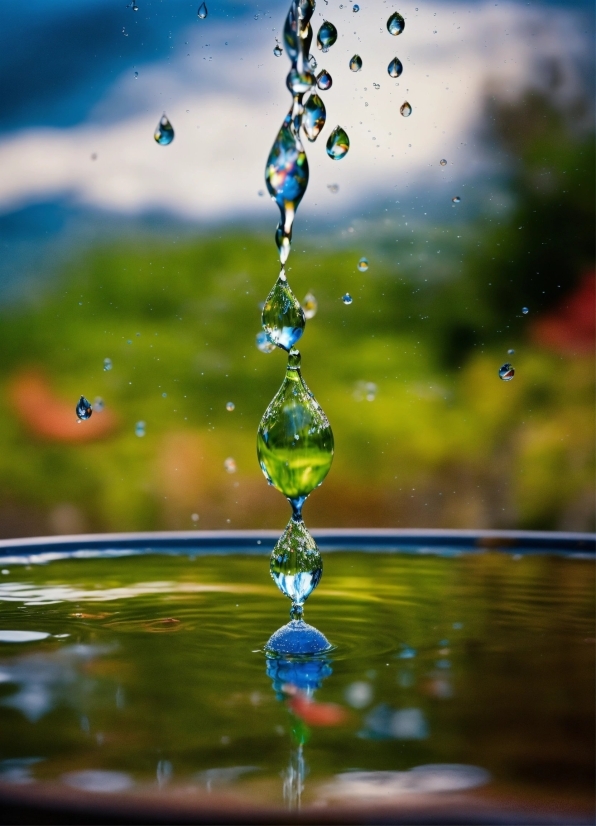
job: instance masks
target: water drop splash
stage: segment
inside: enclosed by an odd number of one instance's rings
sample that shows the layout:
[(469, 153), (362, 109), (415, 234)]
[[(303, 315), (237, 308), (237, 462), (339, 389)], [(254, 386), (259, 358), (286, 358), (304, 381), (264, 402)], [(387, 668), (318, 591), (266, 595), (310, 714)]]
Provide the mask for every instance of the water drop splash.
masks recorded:
[(408, 117), (410, 116), (412, 112), (412, 108), (409, 102), (405, 101), (400, 108), (400, 112), (403, 117)]
[(273, 54), (277, 57), (280, 57), (283, 53), (283, 49), (277, 43), (273, 50)]
[(332, 160), (338, 160), (343, 158), (348, 153), (350, 146), (349, 138), (344, 129), (339, 126), (337, 126), (329, 136), (326, 147), (327, 153)]
[(197, 15), (199, 19), (203, 20), (207, 18), (208, 14), (208, 10), (207, 6), (205, 2), (203, 2), (198, 8)]
[(75, 411), (78, 418), (81, 421), (87, 420), (91, 417), (93, 410), (91, 403), (83, 396), (81, 396), (76, 406)]
[(229, 412), (233, 412), (235, 409), (235, 404), (232, 402), (230, 401), (226, 403), (226, 410)]
[(104, 371), (108, 371), (112, 370), (113, 365), (112, 364), (112, 360), (109, 358), (105, 358), (103, 362), (103, 367)]
[(499, 378), (504, 381), (511, 381), (515, 375), (515, 371), (513, 367), (510, 363), (505, 363), (500, 367), (499, 372)]
[(305, 323), (305, 317), (301, 306), (292, 291), (282, 270), (274, 286), (267, 297), (262, 311), (262, 322), (263, 328), (268, 338), (272, 343), (289, 352), (303, 334)]
[(349, 63), (349, 67), (352, 72), (358, 72), (361, 70), (363, 63), (361, 58), (359, 55), (355, 54), (351, 59)]
[(236, 462), (232, 457), (228, 457), (224, 462), (224, 467), (227, 473), (231, 474), (236, 472), (237, 468)]
[(160, 145), (165, 146), (170, 144), (174, 138), (174, 130), (170, 122), (165, 113), (164, 113), (161, 118), (155, 131), (154, 136), (155, 141)]
[(325, 124), (326, 118), (326, 111), (325, 106), (321, 98), (315, 93), (310, 94), (304, 106), (303, 119), (303, 129), (309, 141), (314, 142), (320, 133)]
[(263, 353), (267, 354), (273, 352), (276, 348), (275, 344), (271, 341), (268, 335), (265, 331), (260, 331), (256, 336), (256, 345), (258, 350)]
[(331, 23), (325, 20), (322, 25), (321, 25), (317, 34), (317, 47), (324, 52), (326, 52), (334, 45), (337, 40), (338, 33), (336, 27)]
[(359, 261), (357, 267), (358, 265), (358, 270), (361, 272), (365, 272), (369, 269), (369, 265), (368, 260), (364, 257), (362, 257)]
[(308, 531), (302, 519), (297, 520), (292, 517), (272, 552), (270, 560), (270, 574), (280, 591), (293, 602), (290, 615), (293, 620), (302, 619), (304, 603), (320, 581), (323, 569), (322, 557), (314, 540)]
[(345, 305), (350, 305), (353, 303), (353, 299), (349, 293), (345, 293), (342, 297), (342, 299), (341, 299)]
[(309, 291), (304, 298), (302, 302), (302, 307), (304, 314), (305, 318), (308, 320), (312, 319), (316, 314), (318, 309), (318, 303), (316, 297)]
[(440, 165), (443, 167), (447, 165), (447, 160), (443, 158), (443, 159), (440, 160)]
[(387, 20), (387, 29), (391, 35), (396, 36), (400, 34), (404, 31), (405, 25), (405, 21), (402, 15), (395, 11)]
[(135, 425), (135, 435), (140, 438), (144, 437), (146, 432), (145, 427), (146, 429), (146, 425), (144, 421), (138, 421)]
[(333, 82), (331, 75), (327, 71), (323, 69), (319, 73), (316, 78), (317, 87), (322, 91), (326, 91), (331, 88)]
[(529, 312), (529, 308), (525, 307), (523, 307), (522, 310), (522, 314), (527, 315)]
[(389, 62), (387, 70), (390, 77), (396, 78), (402, 75), (403, 69), (403, 65), (400, 60), (396, 56)]

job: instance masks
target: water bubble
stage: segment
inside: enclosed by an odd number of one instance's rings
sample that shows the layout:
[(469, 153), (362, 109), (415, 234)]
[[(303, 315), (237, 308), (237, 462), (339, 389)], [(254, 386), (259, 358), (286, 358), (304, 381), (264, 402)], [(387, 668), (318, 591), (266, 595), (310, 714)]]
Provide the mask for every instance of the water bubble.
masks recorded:
[(360, 8), (358, 4), (355, 4), (353, 7), (353, 12), (355, 13), (359, 12)]
[(230, 401), (226, 403), (226, 410), (229, 412), (231, 412), (235, 410), (235, 404), (232, 402)]
[(332, 46), (335, 44), (338, 35), (336, 27), (331, 23), (325, 20), (322, 25), (321, 25), (317, 34), (317, 45), (319, 49), (325, 52)]
[(281, 48), (279, 44), (276, 44), (273, 50), (273, 52), (276, 57), (280, 57), (283, 53), (283, 49)]
[(405, 21), (401, 14), (395, 12), (387, 19), (387, 28), (390, 34), (396, 36), (400, 34), (404, 31), (405, 25)]
[(333, 82), (331, 75), (327, 71), (323, 69), (319, 73), (316, 78), (316, 82), (319, 89), (325, 91), (331, 88)]
[[(301, 608), (308, 597), (316, 587), (321, 579), (323, 566), (321, 554), (314, 540), (308, 531), (303, 521), (291, 518), (284, 532), (278, 541), (271, 555), (270, 564), (271, 577), (283, 594), (292, 600), (293, 608)], [(301, 618), (302, 610), (292, 611), (292, 618)]]
[(387, 69), (388, 73), (392, 78), (396, 78), (402, 75), (403, 69), (403, 65), (400, 60), (395, 56), (390, 62)]
[(350, 305), (353, 301), (353, 299), (349, 293), (347, 293), (342, 296), (342, 300), (345, 305)]
[(272, 342), (289, 352), (303, 334), (305, 323), (305, 317), (301, 305), (294, 295), (282, 270), (274, 286), (267, 297), (263, 308), (262, 319), (263, 328)]
[(75, 411), (77, 416), (79, 420), (86, 420), (90, 418), (93, 411), (91, 403), (83, 396), (81, 396), (76, 406)]
[(302, 307), (304, 315), (307, 320), (312, 319), (316, 315), (318, 308), (318, 303), (316, 297), (309, 291), (304, 298), (302, 302)]
[(409, 102), (405, 101), (400, 108), (400, 112), (402, 116), (406, 117), (410, 116), (412, 112), (412, 108)]
[(329, 191), (333, 194), (337, 194), (339, 191), (339, 185), (337, 184), (329, 184), (327, 187)]
[(447, 164), (447, 160), (443, 158), (443, 159), (440, 160), (440, 165), (442, 166), (446, 166)]
[(318, 94), (312, 92), (304, 105), (303, 122), (303, 128), (308, 140), (312, 142), (315, 141), (325, 124), (326, 118), (326, 111), (324, 103)]
[(138, 421), (135, 425), (135, 435), (138, 437), (144, 437), (145, 435), (145, 429), (146, 425), (144, 421)]
[(236, 461), (231, 457), (227, 457), (224, 462), (224, 467), (227, 473), (231, 474), (236, 472), (237, 468)]
[(103, 362), (103, 367), (104, 371), (108, 371), (112, 370), (112, 360), (109, 358), (105, 358)]
[(361, 272), (365, 272), (369, 269), (369, 265), (368, 260), (364, 257), (362, 257), (359, 261), (357, 267), (358, 265), (358, 270)]
[(206, 18), (208, 15), (208, 10), (207, 6), (205, 2), (203, 2), (199, 7), (197, 13), (198, 18), (202, 20)]
[(338, 125), (329, 136), (326, 147), (327, 153), (333, 160), (342, 159), (347, 153), (350, 147), (350, 142), (347, 133)]
[(154, 134), (155, 141), (160, 145), (168, 145), (174, 140), (174, 130), (165, 113), (164, 113), (161, 118)]
[(522, 314), (527, 315), (529, 312), (529, 308), (525, 307), (523, 307), (522, 310)]
[(459, 196), (455, 196), (452, 198), (452, 202), (455, 204), (457, 204), (461, 202), (461, 197)]
[(95, 397), (93, 404), (93, 411), (98, 413), (102, 412), (105, 406), (103, 399), (100, 397)]
[(515, 352), (515, 350), (513, 349), (508, 349), (507, 353), (510, 355), (514, 354)]
[(352, 72), (357, 72), (361, 70), (363, 64), (360, 56), (356, 54), (351, 58), (349, 63), (349, 67)]
[(513, 367), (510, 363), (505, 363), (500, 367), (499, 372), (499, 378), (504, 381), (508, 381), (512, 380), (515, 374), (515, 371)]
[(264, 331), (260, 331), (256, 336), (256, 345), (260, 352), (267, 353), (272, 353), (275, 349), (275, 345), (269, 338), (268, 334)]

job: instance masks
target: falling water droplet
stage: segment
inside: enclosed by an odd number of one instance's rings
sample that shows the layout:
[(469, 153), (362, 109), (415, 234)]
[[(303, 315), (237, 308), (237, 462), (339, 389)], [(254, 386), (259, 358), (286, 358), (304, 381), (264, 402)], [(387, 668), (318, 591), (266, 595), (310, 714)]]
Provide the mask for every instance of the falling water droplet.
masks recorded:
[(326, 118), (326, 111), (324, 103), (318, 94), (312, 93), (308, 98), (304, 105), (303, 122), (303, 129), (309, 141), (314, 142), (325, 124)]
[(103, 411), (105, 406), (103, 399), (101, 397), (97, 397), (94, 399), (93, 406), (93, 411), (99, 413)]
[(208, 10), (207, 6), (205, 2), (203, 2), (199, 7), (197, 13), (198, 18), (202, 20), (208, 17)]
[(455, 204), (457, 204), (461, 202), (461, 200), (460, 196), (455, 196), (452, 198), (452, 202)]
[(447, 160), (443, 158), (443, 159), (440, 160), (440, 165), (444, 167), (445, 166), (447, 165)]
[(224, 467), (227, 473), (231, 474), (236, 472), (237, 468), (236, 461), (231, 457), (227, 457), (224, 462)]
[(109, 358), (105, 358), (103, 362), (103, 367), (104, 371), (108, 371), (112, 370), (112, 360)]
[(319, 73), (316, 78), (316, 82), (319, 89), (325, 91), (331, 88), (333, 82), (331, 75), (327, 71), (323, 69)]
[(280, 57), (283, 53), (283, 49), (281, 48), (279, 44), (276, 44), (273, 50), (273, 52), (276, 57)]
[(232, 402), (230, 401), (226, 403), (226, 410), (229, 412), (231, 412), (235, 410), (235, 404)]
[(83, 396), (81, 396), (76, 406), (75, 411), (77, 416), (79, 420), (88, 420), (91, 416), (93, 411), (91, 403)]
[(360, 8), (358, 4), (355, 4), (353, 7), (353, 12), (355, 13), (359, 12)]
[(286, 375), (280, 388), (265, 412), (258, 428), (257, 441), (257, 452), (260, 465), (267, 480), (291, 501), (295, 515), (299, 513), (304, 499), (324, 481), (333, 460), (334, 443), (332, 431), (326, 416), (303, 380), (300, 370), (300, 353), (293, 349), (289, 354)]
[(327, 188), (333, 194), (337, 194), (339, 191), (339, 185), (337, 184), (329, 184)]
[(316, 315), (318, 307), (318, 303), (316, 297), (309, 291), (304, 298), (302, 302), (302, 307), (304, 315), (307, 320), (312, 319)]
[(522, 310), (522, 314), (527, 315), (529, 312), (529, 308), (525, 307), (523, 307)]
[(350, 142), (347, 133), (338, 125), (329, 136), (326, 147), (328, 156), (334, 160), (342, 159), (347, 153), (350, 147)]
[(368, 260), (364, 257), (362, 257), (359, 261), (357, 267), (358, 265), (358, 270), (361, 272), (365, 272), (369, 269), (369, 265)]
[(331, 23), (325, 20), (322, 25), (321, 25), (317, 34), (317, 47), (324, 52), (327, 52), (329, 48), (335, 44), (338, 35), (336, 27)]
[(154, 134), (155, 141), (160, 145), (168, 145), (174, 140), (174, 131), (172, 126), (165, 113), (164, 113), (161, 118)]
[(146, 432), (145, 429), (146, 425), (144, 421), (138, 421), (135, 425), (135, 435), (140, 438), (144, 437)]
[(352, 296), (348, 293), (347, 293), (342, 296), (342, 300), (345, 305), (351, 305), (353, 301)]
[(292, 619), (299, 619), (302, 614), (301, 607), (318, 584), (322, 576), (323, 564), (320, 552), (314, 540), (307, 529), (302, 519), (297, 520), (292, 517), (282, 535), (275, 546), (270, 558), (270, 572), (272, 578), (282, 593), (293, 602)]
[(387, 28), (390, 34), (396, 36), (400, 34), (404, 31), (405, 26), (405, 22), (403, 16), (397, 12), (395, 12), (387, 19)]
[(399, 58), (395, 57), (389, 62), (387, 71), (391, 78), (396, 78), (402, 75), (403, 69), (403, 65)]
[(309, 67), (312, 71), (316, 70), (318, 64), (316, 59), (314, 55), (310, 54), (309, 53), (308, 59), (308, 63)]
[(134, 74), (134, 78), (137, 79), (138, 77), (138, 73), (139, 75), (138, 71), (135, 71)]
[(303, 334), (305, 323), (304, 313), (300, 304), (293, 293), (282, 270), (274, 286), (267, 297), (264, 306), (262, 316), (262, 325), (270, 340), (280, 348), (290, 351)]
[(410, 116), (412, 112), (412, 108), (409, 102), (405, 101), (400, 108), (400, 112), (404, 117), (408, 117)]
[(363, 64), (360, 56), (356, 54), (350, 59), (349, 67), (352, 72), (357, 72), (361, 70)]
[(499, 378), (504, 381), (508, 381), (512, 380), (515, 374), (515, 371), (512, 365), (507, 362), (500, 367), (499, 372)]
[(259, 351), (267, 354), (272, 352), (276, 349), (275, 345), (269, 338), (268, 334), (264, 331), (260, 331), (256, 336), (256, 346)]
[(513, 349), (508, 349), (507, 353), (510, 355), (514, 354), (515, 352), (515, 350)]

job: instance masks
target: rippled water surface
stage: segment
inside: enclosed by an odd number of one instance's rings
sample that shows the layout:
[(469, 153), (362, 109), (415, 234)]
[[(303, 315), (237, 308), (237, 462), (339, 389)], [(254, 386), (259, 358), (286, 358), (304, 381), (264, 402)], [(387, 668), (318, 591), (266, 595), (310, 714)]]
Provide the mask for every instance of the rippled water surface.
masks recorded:
[(7, 564), (0, 579), (0, 779), (14, 783), (54, 781), (76, 789), (111, 792), (150, 788), (159, 794), (232, 793), (243, 799), (289, 806), (332, 805), (334, 800), (387, 800), (423, 792), (434, 795), (455, 791), (544, 805), (555, 799), (582, 810), (589, 805), (593, 779), (594, 615), (593, 562), (554, 556), (488, 553), (448, 558), (391, 553), (326, 553), (324, 579), (305, 607), (306, 620), (322, 631), (335, 647), (327, 657), (294, 663), (268, 659), (263, 649), (270, 635), (288, 619), (288, 605), (269, 578), (267, 557), (260, 555), (132, 555), (113, 558), (65, 559), (42, 565)]

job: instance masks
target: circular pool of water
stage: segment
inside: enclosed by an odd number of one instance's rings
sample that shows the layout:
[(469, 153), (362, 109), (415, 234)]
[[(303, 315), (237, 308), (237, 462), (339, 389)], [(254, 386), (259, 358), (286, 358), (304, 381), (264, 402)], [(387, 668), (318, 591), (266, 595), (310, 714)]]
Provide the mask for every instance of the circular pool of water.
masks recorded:
[(594, 535), (490, 532), (313, 531), (324, 557), (324, 579), (305, 605), (305, 618), (328, 638), (332, 650), (312, 657), (274, 657), (265, 649), (269, 636), (288, 621), (289, 604), (269, 579), (267, 556), (278, 537), (272, 533), (230, 532), (73, 537), (0, 542), (0, 822), (184, 822), (584, 823), (593, 823), (594, 731)]

